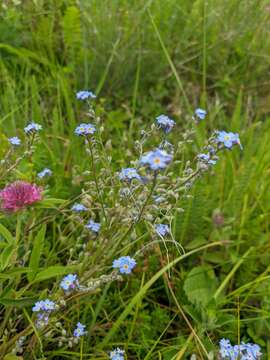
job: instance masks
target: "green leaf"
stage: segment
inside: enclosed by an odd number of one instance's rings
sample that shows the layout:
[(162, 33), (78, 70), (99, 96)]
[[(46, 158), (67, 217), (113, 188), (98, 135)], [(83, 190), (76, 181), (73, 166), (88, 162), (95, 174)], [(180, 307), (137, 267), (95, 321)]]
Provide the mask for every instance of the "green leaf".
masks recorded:
[(4, 360), (23, 360), (23, 357), (15, 355), (11, 353), (6, 355), (5, 354)]
[(78, 270), (78, 265), (64, 266), (59, 266), (52, 266), (39, 272), (36, 276), (33, 282), (34, 283), (42, 281), (55, 277), (64, 275), (74, 271)]
[(206, 306), (212, 299), (214, 294), (217, 287), (217, 280), (215, 276), (214, 271), (208, 266), (199, 266), (192, 269), (188, 274), (186, 279), (184, 283), (184, 290), (190, 302), (195, 305)]
[(10, 261), (11, 258), (13, 254), (16, 249), (14, 246), (14, 244), (10, 245), (8, 245), (3, 251), (1, 254), (0, 258), (1, 270), (3, 270), (9, 265)]
[(35, 205), (35, 208), (55, 208), (55, 206), (60, 205), (65, 203), (65, 200), (61, 199), (53, 198), (47, 198), (49, 199), (45, 199), (39, 202)]
[(24, 267), (25, 268), (20, 268), (9, 271), (4, 272), (0, 273), (0, 279), (9, 279), (16, 276), (24, 273), (28, 273), (31, 272), (31, 269)]
[(9, 244), (14, 244), (15, 239), (13, 237), (9, 230), (2, 224), (0, 224), (0, 234), (6, 239)]
[(0, 303), (3, 305), (7, 306), (24, 307), (32, 305), (37, 301), (38, 297), (32, 297), (30, 298), (13, 299), (11, 298), (0, 298)]
[(34, 243), (30, 259), (29, 266), (29, 267), (32, 271), (32, 272), (28, 274), (28, 281), (30, 282), (34, 280), (35, 276), (38, 271), (40, 259), (42, 252), (44, 244), (44, 240), (46, 232), (46, 225), (43, 225), (40, 229), (34, 240)]

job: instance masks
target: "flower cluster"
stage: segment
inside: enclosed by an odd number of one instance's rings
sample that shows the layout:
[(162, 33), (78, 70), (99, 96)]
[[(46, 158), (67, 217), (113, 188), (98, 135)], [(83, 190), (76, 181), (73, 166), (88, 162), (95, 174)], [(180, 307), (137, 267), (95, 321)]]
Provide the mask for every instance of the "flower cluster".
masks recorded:
[(88, 210), (83, 204), (75, 203), (71, 208), (72, 211), (77, 212), (83, 212)]
[(114, 349), (114, 350), (110, 352), (110, 359), (113, 360), (124, 360), (124, 357), (125, 351), (119, 348), (118, 348)]
[(17, 137), (12, 137), (8, 139), (9, 143), (13, 145), (17, 146), (21, 144), (21, 140)]
[(42, 200), (42, 193), (41, 195), (42, 188), (37, 186), (37, 185), (22, 181), (17, 181), (7, 186), (0, 192), (1, 208), (6, 211), (15, 212), (35, 203), (36, 202)]
[(66, 276), (61, 280), (60, 286), (64, 291), (68, 293), (69, 292), (74, 290), (79, 287), (79, 283), (76, 274), (70, 274)]
[(92, 220), (91, 220), (84, 226), (88, 229), (96, 233), (98, 233), (100, 229), (101, 225), (100, 223), (95, 222)]
[(52, 175), (52, 171), (48, 168), (44, 168), (42, 171), (37, 174), (37, 176), (41, 179), (45, 177), (50, 177)]
[(93, 124), (89, 123), (82, 123), (77, 127), (76, 127), (75, 131), (74, 131), (76, 135), (81, 136), (86, 136), (94, 134), (96, 130), (96, 128)]
[(260, 359), (260, 358), (262, 354), (260, 350), (261, 350), (259, 345), (255, 344), (247, 343), (242, 342), (240, 345), (231, 345), (230, 341), (226, 339), (222, 339), (219, 343), (220, 347), (220, 354), (222, 359), (231, 360), (255, 360)]
[(96, 96), (93, 92), (86, 90), (81, 90), (76, 93), (76, 97), (78, 100), (95, 99), (96, 97)]
[(158, 127), (164, 130), (165, 133), (169, 133), (173, 128), (175, 125), (175, 121), (169, 118), (169, 117), (165, 115), (161, 115), (156, 118), (156, 122)]
[(216, 156), (212, 158), (211, 157), (210, 153), (200, 153), (202, 154), (198, 154), (197, 157), (200, 162), (210, 165), (215, 165), (217, 161), (217, 156)]
[(200, 119), (201, 120), (205, 119), (205, 118), (207, 114), (206, 110), (199, 108), (198, 107), (195, 111), (195, 114), (196, 118)]
[(123, 181), (127, 181), (129, 182), (133, 179), (141, 180), (141, 176), (138, 174), (136, 169), (134, 168), (123, 168), (119, 174), (119, 179)]
[(49, 320), (49, 316), (55, 309), (56, 311), (56, 304), (48, 299), (44, 300), (43, 300), (36, 302), (32, 309), (33, 312), (37, 313), (37, 317), (38, 319), (36, 324), (38, 327), (42, 327), (48, 324)]
[(35, 133), (41, 130), (42, 130), (42, 126), (41, 125), (34, 122), (31, 122), (31, 123), (27, 125), (24, 129), (25, 133), (28, 134)]

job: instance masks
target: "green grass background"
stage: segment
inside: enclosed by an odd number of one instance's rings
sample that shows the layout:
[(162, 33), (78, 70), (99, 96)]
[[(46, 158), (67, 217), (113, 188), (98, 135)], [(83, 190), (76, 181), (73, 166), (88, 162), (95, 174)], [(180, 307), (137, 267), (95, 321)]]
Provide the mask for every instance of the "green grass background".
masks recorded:
[[(220, 337), (230, 337), (235, 344), (240, 339), (259, 343), (263, 348), (265, 360), (270, 357), (269, 329), (270, 325), (269, 279), (270, 157), (270, 95), (269, 71), (270, 51), (269, 2), (261, 0), (61, 0), (25, 0), (16, 6), (10, 1), (3, 1), (0, 16), (0, 116), (1, 130), (6, 136), (21, 135), (23, 126), (31, 119), (43, 125), (45, 130), (34, 157), (34, 168), (50, 167), (57, 176), (50, 180), (50, 197), (69, 199), (78, 194), (81, 184), (74, 179), (82, 169), (88, 169), (82, 147), (73, 135), (74, 128), (82, 116), (81, 109), (75, 98), (75, 91), (82, 89), (91, 89), (99, 96), (98, 110), (104, 120), (104, 140), (112, 143), (111, 153), (115, 170), (127, 163), (130, 157), (121, 158), (127, 147), (131, 149), (140, 129), (149, 127), (157, 114), (167, 113), (177, 121), (177, 128), (173, 136), (176, 141), (190, 119), (193, 109), (199, 106), (206, 108), (209, 114), (204, 124), (199, 126), (196, 143), (200, 145), (211, 130), (222, 129), (239, 132), (244, 149), (224, 154), (215, 168), (214, 174), (201, 179), (192, 190), (193, 197), (180, 204), (186, 211), (175, 216), (174, 230), (176, 238), (188, 252), (219, 240), (231, 240), (230, 245), (201, 251), (185, 260), (173, 271), (171, 291), (164, 273), (153, 283), (148, 283), (159, 270), (164, 256), (160, 252), (151, 256), (131, 280), (125, 284), (107, 286), (97, 295), (73, 304), (66, 318), (71, 328), (80, 317), (88, 326), (90, 336), (76, 350), (58, 349), (48, 339), (44, 340), (44, 352), (48, 359), (106, 359), (106, 352), (115, 346), (122, 346), (127, 351), (129, 359), (188, 359), (194, 351), (199, 359), (204, 357), (198, 338), (209, 351), (215, 349)], [(48, 223), (50, 244), (43, 248), (43, 268), (64, 264), (61, 256), (66, 246), (74, 246), (77, 237), (69, 233), (65, 221), (60, 219)], [(183, 288), (186, 279), (194, 275), (191, 270), (202, 265), (207, 271), (199, 274), (199, 279), (207, 284), (201, 294), (191, 291), (189, 299)], [(3, 319), (2, 334), (10, 316), (14, 319), (14, 308), (3, 304), (1, 315)], [(14, 287), (14, 280), (3, 280), (1, 298)], [(37, 341), (29, 353), (29, 358), (40, 359), (40, 347)], [(46, 288), (41, 282), (26, 291), (29, 297)], [(220, 228), (214, 224), (213, 214), (222, 213), (225, 222)], [(2, 218), (3, 223), (14, 233), (14, 220)], [(183, 319), (182, 310), (190, 320), (197, 338)], [(28, 167), (16, 175), (27, 178)], [(5, 150), (4, 134), (2, 138), (1, 153)], [(203, 305), (196, 300), (196, 296), (203, 297)]]

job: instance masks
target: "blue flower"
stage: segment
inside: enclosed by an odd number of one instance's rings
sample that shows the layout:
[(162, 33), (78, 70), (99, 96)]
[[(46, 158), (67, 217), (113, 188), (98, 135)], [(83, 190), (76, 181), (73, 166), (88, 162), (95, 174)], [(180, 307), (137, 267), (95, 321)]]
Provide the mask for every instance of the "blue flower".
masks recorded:
[(169, 133), (171, 131), (175, 124), (175, 121), (169, 118), (169, 117), (165, 115), (161, 115), (156, 118), (156, 121), (159, 128), (163, 129), (165, 133)]
[(96, 128), (93, 124), (89, 123), (82, 123), (75, 129), (74, 133), (79, 136), (83, 136), (90, 135), (94, 134), (96, 130)]
[(33, 312), (38, 312), (42, 311), (49, 312), (55, 310), (55, 304), (54, 302), (49, 300), (50, 299), (45, 299), (47, 300), (42, 300), (35, 303), (34, 307), (32, 309)]
[(263, 354), (260, 352), (260, 348), (261, 347), (256, 344), (252, 344), (248, 343), (246, 345), (243, 341), (240, 345), (236, 345), (232, 346), (229, 340), (225, 339), (221, 339), (219, 343), (220, 347), (219, 351), (222, 359), (233, 360), (257, 360)]
[(114, 268), (118, 268), (121, 274), (130, 274), (132, 270), (136, 265), (136, 263), (135, 259), (134, 259), (129, 256), (125, 256), (118, 258), (119, 259), (113, 261), (113, 263), (112, 267)]
[(212, 165), (216, 164), (217, 160), (215, 159), (211, 159), (210, 155), (208, 152), (207, 154), (201, 153), (202, 154), (198, 154), (197, 157), (198, 159), (204, 163), (211, 165)]
[(170, 229), (168, 225), (161, 224), (157, 224), (154, 226), (157, 233), (159, 235), (162, 237), (163, 237), (170, 232)]
[(110, 352), (110, 359), (113, 360), (124, 360), (124, 355), (125, 351), (119, 348), (118, 348), (114, 349), (114, 350)]
[(21, 144), (21, 140), (17, 137), (12, 137), (7, 140), (11, 143), (10, 144), (17, 146)]
[(38, 132), (38, 131), (42, 130), (42, 126), (39, 124), (32, 122), (31, 123), (27, 125), (24, 129), (24, 130), (26, 134)]
[(48, 177), (52, 175), (52, 171), (50, 169), (46, 168), (45, 167), (42, 171), (37, 174), (37, 176), (41, 179), (45, 177)]
[(74, 290), (79, 284), (77, 279), (77, 275), (72, 274), (68, 274), (70, 275), (65, 276), (62, 280), (60, 284), (60, 286), (63, 290), (67, 291)]
[(86, 325), (84, 325), (79, 322), (78, 322), (76, 326), (77, 326), (74, 330), (73, 335), (78, 338), (86, 334), (88, 332), (86, 331), (85, 330)]
[(156, 171), (160, 169), (166, 168), (166, 167), (172, 160), (173, 158), (174, 157), (163, 150), (157, 149), (153, 151), (151, 151), (141, 156), (140, 161), (141, 165), (148, 165), (151, 169)]
[(197, 108), (195, 111), (195, 113), (196, 117), (202, 120), (204, 119), (207, 113), (206, 110), (200, 109), (202, 108)]
[(92, 220), (90, 220), (86, 226), (85, 224), (85, 227), (93, 231), (93, 232), (98, 233), (100, 229), (101, 225), (100, 223), (97, 223)]
[(89, 210), (82, 204), (76, 203), (72, 206), (71, 210), (77, 212), (83, 212)]
[(85, 100), (89, 98), (91, 99), (95, 99), (96, 97), (96, 96), (93, 92), (85, 90), (81, 91), (80, 91), (76, 93), (76, 98), (79, 100)]
[(119, 179), (122, 180), (127, 181), (131, 181), (133, 179), (141, 180), (141, 178), (139, 174), (138, 174), (136, 169), (134, 168), (123, 168), (119, 174)]
[(224, 131), (218, 131), (216, 140), (218, 143), (222, 143), (225, 147), (230, 149), (231, 148), (235, 145), (238, 144), (242, 149), (242, 147), (238, 133), (234, 133), (230, 132), (228, 133)]

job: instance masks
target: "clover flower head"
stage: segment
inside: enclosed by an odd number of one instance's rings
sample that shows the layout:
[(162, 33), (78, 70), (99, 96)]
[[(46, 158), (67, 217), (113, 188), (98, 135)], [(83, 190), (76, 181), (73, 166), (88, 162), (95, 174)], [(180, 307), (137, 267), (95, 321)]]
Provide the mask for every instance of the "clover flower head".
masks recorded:
[(81, 90), (76, 93), (76, 97), (78, 100), (95, 99), (96, 97), (96, 96), (93, 92), (85, 90)]
[(216, 164), (217, 160), (215, 159), (211, 159), (210, 155), (208, 152), (207, 154), (201, 153), (202, 154), (198, 154), (197, 157), (200, 161), (206, 164), (212, 165)]
[(135, 259), (134, 259), (129, 256), (123, 256), (113, 261), (113, 263), (112, 267), (114, 268), (118, 268), (121, 274), (130, 274), (132, 270), (136, 265), (136, 263)]
[(85, 329), (86, 325), (84, 325), (79, 322), (78, 322), (75, 329), (74, 330), (73, 335), (78, 338), (86, 334), (88, 332)]
[(114, 349), (114, 350), (110, 352), (110, 359), (113, 360), (124, 360), (124, 355), (125, 351), (119, 348), (118, 348)]
[(71, 208), (72, 211), (78, 212), (82, 212), (87, 211), (87, 209), (83, 204), (75, 203)]
[(24, 130), (26, 134), (35, 133), (41, 130), (42, 130), (42, 126), (41, 125), (34, 122), (31, 122), (31, 123), (27, 125), (24, 129)]
[(80, 285), (79, 284), (77, 277), (77, 275), (75, 274), (70, 274), (66, 276), (61, 280), (60, 286), (63, 290), (68, 292), (69, 291), (73, 290)]
[(218, 144), (219, 143), (223, 144), (226, 148), (230, 149), (234, 146), (232, 145), (239, 145), (242, 150), (242, 146), (240, 141), (239, 134), (237, 133), (223, 131), (219, 131), (217, 132), (217, 136), (216, 140)]
[(21, 140), (17, 137), (12, 137), (8, 139), (9, 143), (13, 145), (17, 146), (21, 144)]
[(16, 211), (24, 208), (42, 199), (42, 193), (41, 195), (42, 188), (37, 186), (37, 185), (22, 181), (17, 181), (7, 186), (2, 190), (0, 192), (1, 208), (8, 211), (12, 212), (16, 212)]
[(200, 119), (201, 120), (205, 119), (205, 118), (207, 114), (206, 110), (199, 108), (198, 107), (195, 111), (195, 113), (196, 117)]
[(37, 176), (41, 179), (45, 177), (50, 177), (52, 175), (52, 171), (48, 168), (44, 168), (42, 171), (37, 174)]
[(98, 233), (100, 229), (101, 225), (100, 223), (95, 222), (92, 220), (91, 220), (84, 226), (88, 229), (96, 233)]
[(141, 176), (138, 174), (136, 169), (134, 168), (123, 168), (119, 174), (119, 179), (123, 181), (127, 181), (129, 182), (133, 179), (141, 180)]
[(156, 118), (156, 122), (158, 127), (164, 130), (165, 133), (169, 133), (173, 128), (175, 124), (175, 121), (169, 118), (169, 117), (165, 115), (161, 115)]
[(168, 225), (164, 224), (156, 224), (155, 227), (156, 232), (159, 236), (163, 237), (168, 234), (170, 233), (170, 229)]
[(166, 168), (168, 164), (172, 161), (173, 156), (169, 154), (165, 151), (163, 150), (157, 149), (153, 151), (151, 151), (141, 156), (140, 160), (140, 164), (149, 166), (151, 170), (157, 171), (157, 170)]
[(96, 128), (93, 124), (89, 123), (82, 123), (75, 129), (74, 133), (79, 136), (85, 136), (94, 134), (96, 130)]

